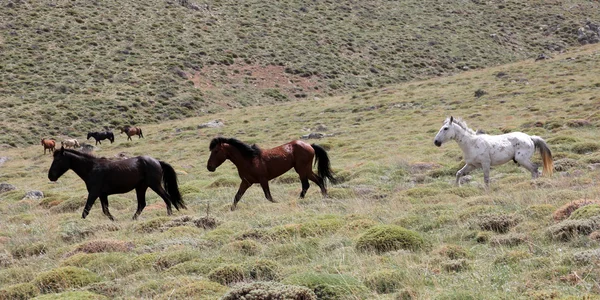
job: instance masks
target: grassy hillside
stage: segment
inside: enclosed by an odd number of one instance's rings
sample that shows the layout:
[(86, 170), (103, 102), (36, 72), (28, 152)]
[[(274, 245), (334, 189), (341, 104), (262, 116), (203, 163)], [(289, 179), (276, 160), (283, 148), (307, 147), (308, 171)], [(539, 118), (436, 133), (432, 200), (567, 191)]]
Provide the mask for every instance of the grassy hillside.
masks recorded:
[(21, 145), (36, 143), (42, 137), (82, 136), (89, 130), (112, 129), (127, 124), (154, 123), (187, 117), (208, 115), (226, 108), (268, 104), (357, 92), (405, 81), (441, 76), (535, 57), (542, 52), (551, 55), (579, 43), (578, 29), (588, 22), (600, 23), (600, 8), (596, 1), (342, 1), (163, 1), (62, 1), (9, 1), (1, 4), (0, 19), (0, 144)]
[[(587, 46), (546, 61), (526, 61), (443, 78), (390, 86), (338, 97), (224, 111), (210, 116), (145, 125), (145, 138), (127, 142), (123, 137), (97, 148), (96, 155), (109, 157), (147, 154), (171, 163), (179, 174), (179, 182), (189, 209), (167, 218), (163, 202), (153, 193), (148, 191), (149, 205), (136, 222), (130, 220), (136, 206), (133, 193), (108, 197), (116, 223), (103, 216), (98, 202), (86, 220), (79, 219), (86, 194), (83, 182), (70, 171), (56, 183), (48, 182), (47, 173), (52, 157), (42, 154), (41, 145), (1, 151), (9, 159), (0, 166), (0, 181), (16, 185), (16, 190), (0, 194), (0, 296), (88, 297), (105, 298), (186, 298), (215, 299), (238, 288), (237, 282), (271, 281), (297, 286), (307, 286), (325, 299), (557, 299), (597, 297), (600, 290), (598, 206), (592, 204), (576, 210), (562, 209), (563, 205), (600, 200), (599, 178), (600, 146), (596, 138), (600, 121), (598, 94), (600, 79), (600, 47)], [(331, 136), (315, 141), (327, 148), (340, 183), (329, 188), (330, 198), (323, 199), (313, 184), (305, 199), (299, 200), (300, 184), (292, 172), (270, 183), (272, 194), (279, 203), (266, 202), (259, 187), (251, 187), (234, 212), (228, 210), (240, 180), (233, 165), (227, 162), (211, 174), (206, 169), (209, 139), (219, 134), (269, 148), (318, 130)], [(555, 158), (555, 176), (531, 180), (528, 172), (512, 163), (493, 168), (491, 190), (483, 190), (481, 171), (474, 172), (472, 181), (460, 187), (453, 186), (454, 174), (461, 165), (461, 151), (453, 141), (437, 149), (432, 139), (448, 114), (465, 118), (471, 127), (483, 129), (492, 134), (515, 131), (539, 135), (547, 141)], [(384, 241), (397, 234), (405, 238), (400, 250), (383, 247), (367, 238), (370, 231), (387, 232)], [(221, 128), (197, 129), (197, 125), (219, 117), (226, 125)], [(28, 190), (42, 190), (46, 196), (43, 200), (21, 199)], [(213, 217), (217, 226), (204, 228)]]

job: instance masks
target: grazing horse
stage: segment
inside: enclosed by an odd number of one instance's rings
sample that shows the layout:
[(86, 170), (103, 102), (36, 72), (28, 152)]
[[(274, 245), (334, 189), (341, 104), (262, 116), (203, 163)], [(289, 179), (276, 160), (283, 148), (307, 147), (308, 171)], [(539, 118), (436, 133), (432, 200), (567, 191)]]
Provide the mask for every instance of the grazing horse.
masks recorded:
[(138, 138), (144, 138), (143, 134), (142, 133), (142, 129), (138, 127), (124, 126), (126, 127), (122, 127), (120, 133), (121, 133), (125, 132), (128, 137), (127, 140), (132, 140), (131, 137), (131, 136), (136, 135), (138, 135)]
[(80, 145), (76, 139), (66, 139), (62, 141), (61, 142), (61, 147), (68, 148), (80, 147)]
[(463, 120), (451, 117), (446, 119), (443, 125), (437, 134), (434, 139), (434, 144), (439, 147), (445, 142), (452, 139), (458, 143), (463, 153), (466, 164), (456, 174), (456, 184), (460, 185), (459, 179), (473, 170), (480, 167), (483, 168), (485, 185), (489, 187), (489, 178), (490, 166), (500, 165), (512, 160), (525, 168), (531, 172), (532, 178), (538, 178), (538, 166), (530, 161), (537, 147), (541, 155), (543, 163), (543, 175), (552, 175), (553, 171), (553, 161), (551, 152), (546, 143), (543, 139), (537, 136), (530, 136), (521, 132), (514, 132), (501, 135), (496, 135), (478, 134), (468, 127)]
[(114, 141), (114, 134), (110, 131), (107, 131), (103, 132), (88, 132), (87, 136), (87, 140), (88, 140), (92, 137), (94, 137), (96, 141), (96, 146), (99, 142), (101, 145), (101, 140), (108, 139), (111, 143), (111, 145)]
[(51, 154), (54, 150), (55, 152), (55, 146), (56, 144), (54, 140), (53, 140), (42, 138), (41, 141), (41, 145), (43, 145), (44, 149), (44, 154), (46, 154), (46, 149), (49, 149), (49, 151)]
[[(92, 155), (74, 150), (62, 148), (54, 152), (54, 158), (48, 173), (48, 177), (51, 181), (55, 181), (71, 168), (85, 183), (88, 191), (87, 201), (81, 217), (86, 217), (95, 201), (99, 196), (101, 202), (103, 213), (111, 220), (115, 221), (108, 208), (108, 195), (125, 193), (135, 189), (137, 194), (138, 206), (137, 210), (133, 216), (134, 221), (138, 217), (146, 205), (145, 194), (148, 187), (158, 194), (166, 204), (168, 216), (172, 214), (172, 203), (178, 210), (186, 207), (181, 197), (178, 187), (176, 174), (171, 165), (148, 156), (139, 156), (122, 160), (111, 160), (104, 158), (99, 158)], [(161, 180), (164, 186), (161, 185)]]
[[(327, 196), (326, 183), (325, 178), (335, 184), (335, 179), (330, 168), (330, 161), (326, 151), (321, 146), (314, 144), (310, 145), (302, 141), (296, 140), (271, 149), (263, 150), (254, 145), (248, 145), (236, 139), (219, 137), (212, 140), (209, 147), (211, 152), (206, 168), (213, 173), (227, 158), (237, 167), (239, 176), (242, 180), (230, 210), (235, 210), (238, 203), (247, 189), (256, 182), (260, 184), (266, 197), (269, 201), (274, 202), (269, 189), (268, 181), (283, 174), (292, 168), (298, 173), (302, 186), (300, 198), (304, 197), (309, 187), (309, 180), (315, 182), (320, 188), (323, 196)], [(313, 158), (316, 158), (318, 175), (313, 172), (312, 167)]]

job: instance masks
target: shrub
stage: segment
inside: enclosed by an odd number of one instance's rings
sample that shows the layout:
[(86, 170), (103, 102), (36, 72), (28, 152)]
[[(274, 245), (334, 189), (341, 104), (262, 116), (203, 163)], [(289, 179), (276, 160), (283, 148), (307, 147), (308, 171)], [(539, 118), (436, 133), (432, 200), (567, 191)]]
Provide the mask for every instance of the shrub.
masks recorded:
[(496, 215), (485, 215), (480, 217), (478, 221), (479, 227), (484, 230), (488, 230), (500, 233), (505, 233), (509, 231), (509, 229), (519, 223), (521, 219), (519, 216), (502, 214), (498, 214)]
[(487, 243), (491, 238), (493, 233), (485, 231), (477, 232), (477, 233), (475, 237), (476, 242), (481, 243)]
[(54, 213), (62, 213), (73, 212), (83, 208), (85, 204), (85, 199), (81, 199), (80, 197), (73, 197), (63, 201), (57, 205), (50, 208), (50, 211)]
[(17, 245), (11, 250), (13, 257), (17, 258), (21, 258), (40, 255), (46, 253), (47, 249), (47, 248), (46, 244), (39, 242), (37, 243)]
[(291, 285), (286, 285), (274, 282), (254, 282), (256, 283), (243, 284), (235, 287), (228, 292), (223, 296), (222, 300), (235, 300), (240, 299), (253, 300), (274, 299), (297, 300), (316, 300), (317, 297), (313, 291), (307, 287)]
[(497, 236), (491, 238), (490, 244), (493, 246), (506, 246), (510, 247), (519, 245), (527, 241), (527, 239), (526, 235), (522, 234), (507, 234), (509, 235)]
[(218, 267), (214, 269), (208, 274), (208, 278), (213, 281), (217, 282), (224, 285), (228, 285), (239, 282), (243, 281), (245, 278), (245, 273), (243, 269), (240, 265), (234, 264), (229, 264)]
[(522, 260), (526, 259), (530, 257), (530, 253), (523, 251), (510, 251), (499, 256), (494, 260), (494, 264), (512, 264), (520, 262)]
[(600, 147), (599, 143), (587, 142), (579, 142), (581, 143), (576, 143), (572, 145), (571, 151), (578, 154), (582, 154), (589, 153), (597, 151)]
[(336, 216), (326, 216), (321, 219), (313, 220), (298, 224), (290, 224), (274, 227), (271, 230), (271, 236), (277, 239), (281, 239), (290, 238), (294, 236), (305, 237), (311, 237), (323, 235), (329, 233), (335, 232), (345, 224), (344, 220)]
[(170, 221), (171, 219), (167, 217), (158, 217), (160, 218), (156, 218), (143, 222), (141, 222), (135, 225), (134, 228), (135, 231), (141, 233), (149, 233), (155, 231), (159, 229), (166, 223)]
[(260, 244), (253, 240), (242, 240), (240, 241), (235, 241), (226, 245), (225, 247), (232, 250), (233, 251), (240, 253), (244, 255), (252, 256), (256, 255), (260, 252), (260, 248), (261, 248)]
[(61, 293), (41, 295), (35, 298), (37, 300), (106, 300), (110, 299), (102, 295), (96, 294), (89, 291), (69, 291)]
[(260, 259), (254, 261), (245, 263), (244, 268), (246, 271), (246, 277), (253, 280), (260, 281), (268, 281), (277, 280), (279, 277), (279, 271), (281, 268), (279, 264), (274, 261), (266, 259)]
[(201, 280), (196, 282), (180, 287), (168, 291), (157, 297), (157, 299), (207, 299), (222, 299), (221, 296), (227, 291), (227, 287), (215, 282)]
[(581, 265), (591, 265), (595, 263), (596, 262), (600, 261), (600, 249), (592, 249), (594, 250), (589, 250), (578, 252), (573, 254), (573, 261)]
[(596, 200), (592, 200), (582, 199), (581, 200), (573, 201), (570, 202), (565, 204), (556, 210), (553, 214), (553, 216), (554, 220), (559, 221), (569, 218), (572, 213), (579, 208), (587, 205), (594, 204), (600, 204), (600, 201)]
[(452, 260), (460, 259), (463, 258), (467, 258), (471, 256), (469, 252), (462, 247), (461, 246), (448, 244), (443, 246), (435, 251), (437, 253), (442, 256), (446, 257)]
[(531, 205), (526, 208), (523, 212), (524, 215), (530, 218), (535, 219), (541, 219), (550, 216), (554, 210), (554, 206), (553, 206), (549, 204), (537, 204), (535, 205)]
[(15, 266), (11, 268), (0, 268), (0, 286), (7, 286), (7, 285), (20, 283), (29, 282), (34, 279), (35, 275), (35, 271), (31, 267)]
[(373, 227), (365, 232), (358, 240), (356, 246), (357, 249), (363, 251), (373, 251), (380, 253), (402, 249), (415, 250), (421, 249), (426, 243), (419, 233), (394, 225), (379, 225)]
[(373, 273), (368, 275), (365, 280), (365, 285), (372, 290), (378, 293), (382, 294), (386, 294), (395, 292), (404, 286), (403, 282), (406, 278), (405, 274), (396, 270), (384, 269)]
[(361, 295), (365, 295), (368, 289), (356, 279), (350, 276), (341, 274), (328, 274), (306, 273), (301, 273), (299, 274), (291, 275), (283, 280), (282, 283), (287, 284), (305, 286), (313, 290), (318, 299), (328, 300), (329, 299), (340, 299), (346, 296), (351, 295), (358, 298), (362, 298)]
[(577, 220), (565, 220), (560, 223), (553, 225), (548, 228), (548, 233), (551, 239), (558, 240), (567, 241), (579, 234), (582, 235), (587, 235), (596, 230), (600, 227), (599, 225), (600, 219), (599, 217), (595, 217), (591, 219)]
[(157, 270), (164, 270), (169, 268), (180, 263), (194, 259), (199, 258), (200, 254), (198, 251), (194, 250), (185, 249), (183, 250), (173, 251), (162, 254), (158, 256), (154, 264), (154, 268)]
[(20, 283), (22, 284), (17, 284), (0, 289), (0, 300), (19, 299), (24, 299), (22, 300), (30, 299), (38, 295), (40, 291), (36, 286), (30, 283)]
[(44, 293), (55, 293), (66, 289), (83, 287), (90, 284), (101, 280), (99, 276), (87, 270), (75, 267), (68, 266), (58, 268), (39, 274), (32, 282)]
[(442, 263), (442, 268), (447, 272), (460, 272), (466, 270), (470, 268), (470, 266), (467, 260), (465, 259), (455, 259), (447, 261), (446, 261)]
[(239, 184), (240, 180), (236, 178), (232, 177), (220, 177), (207, 186), (209, 188), (231, 187), (237, 187)]
[(78, 245), (76, 249), (67, 254), (68, 257), (78, 252), (89, 253), (112, 252), (126, 252), (130, 251), (134, 248), (134, 244), (132, 242), (128, 242), (116, 240), (94, 240)]
[(569, 218), (569, 219), (576, 220), (589, 219), (593, 217), (598, 216), (600, 215), (600, 204), (591, 204), (579, 208), (573, 212)]
[(7, 253), (0, 253), (0, 268), (6, 268), (13, 264), (13, 256)]

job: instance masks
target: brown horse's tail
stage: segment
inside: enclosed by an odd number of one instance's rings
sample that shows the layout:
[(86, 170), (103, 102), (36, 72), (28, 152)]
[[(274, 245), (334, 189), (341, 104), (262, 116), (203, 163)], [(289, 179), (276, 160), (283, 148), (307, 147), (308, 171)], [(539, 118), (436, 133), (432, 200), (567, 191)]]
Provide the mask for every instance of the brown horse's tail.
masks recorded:
[(333, 175), (330, 165), (330, 161), (327, 153), (325, 149), (320, 146), (316, 144), (311, 145), (315, 152), (315, 165), (317, 165), (318, 175), (323, 179), (323, 183), (325, 186), (325, 179), (328, 179), (333, 185), (338, 181)]
[(535, 147), (538, 148), (542, 157), (543, 164), (543, 168), (542, 175), (547, 175), (551, 176), (553, 172), (554, 168), (552, 155), (550, 150), (548, 146), (544, 140), (540, 137), (536, 136), (532, 136), (531, 138), (534, 143)]
[(165, 162), (159, 161), (161, 166), (163, 170), (163, 182), (165, 189), (169, 195), (172, 203), (175, 207), (177, 209), (183, 208), (187, 208), (184, 203), (181, 195), (178, 188), (177, 177), (176, 173), (172, 166)]

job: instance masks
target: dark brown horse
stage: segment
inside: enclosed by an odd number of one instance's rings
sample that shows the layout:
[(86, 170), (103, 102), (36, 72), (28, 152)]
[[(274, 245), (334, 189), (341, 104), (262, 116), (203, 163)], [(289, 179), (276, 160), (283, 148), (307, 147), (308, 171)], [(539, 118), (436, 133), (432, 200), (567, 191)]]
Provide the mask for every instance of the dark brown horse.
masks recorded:
[(137, 138), (144, 138), (143, 134), (142, 133), (142, 129), (138, 127), (124, 126), (126, 127), (122, 127), (120, 133), (121, 133), (125, 132), (128, 137), (127, 140), (132, 140), (131, 137), (131, 136), (136, 135), (139, 137)]
[[(54, 159), (47, 176), (51, 181), (55, 181), (71, 168), (85, 183), (88, 191), (87, 201), (81, 217), (86, 217), (95, 201), (99, 196), (103, 212), (110, 220), (115, 220), (108, 210), (108, 195), (125, 193), (135, 189), (137, 194), (138, 206), (137, 210), (133, 217), (135, 221), (146, 205), (145, 194), (148, 187), (158, 194), (166, 204), (168, 216), (172, 214), (172, 203), (178, 211), (181, 208), (186, 208), (178, 189), (176, 173), (171, 165), (148, 156), (140, 156), (122, 160), (112, 160), (101, 158), (74, 150), (62, 148), (54, 152)], [(160, 185), (162, 180), (164, 188)]]
[(41, 141), (41, 145), (43, 145), (44, 149), (44, 154), (46, 154), (46, 149), (49, 149), (49, 152), (52, 153), (55, 149), (56, 142), (53, 140), (42, 138)]
[(87, 136), (87, 140), (88, 140), (92, 137), (94, 137), (96, 141), (96, 146), (99, 142), (101, 145), (101, 140), (108, 139), (111, 143), (111, 145), (114, 141), (114, 136), (113, 132), (109, 131), (104, 131), (106, 132), (88, 132)]
[[(333, 175), (330, 166), (330, 161), (326, 152), (322, 147), (315, 144), (310, 145), (302, 141), (296, 140), (271, 149), (263, 150), (254, 145), (248, 145), (236, 139), (219, 137), (212, 140), (209, 147), (211, 154), (207, 163), (207, 169), (213, 173), (227, 158), (237, 167), (239, 175), (242, 181), (230, 210), (235, 210), (238, 202), (249, 187), (255, 183), (260, 183), (266, 197), (270, 202), (275, 202), (270, 193), (268, 181), (281, 175), (293, 168), (299, 175), (302, 186), (300, 197), (304, 197), (309, 187), (309, 180), (315, 182), (320, 188), (323, 196), (327, 196), (326, 183), (326, 178), (334, 184), (336, 180)], [(312, 167), (313, 157), (317, 165), (318, 175), (313, 172)]]

